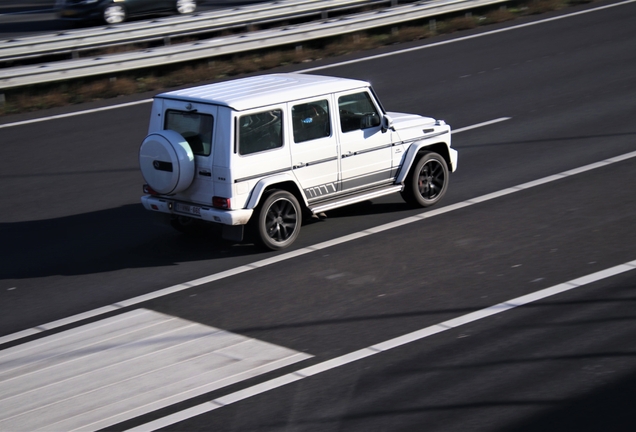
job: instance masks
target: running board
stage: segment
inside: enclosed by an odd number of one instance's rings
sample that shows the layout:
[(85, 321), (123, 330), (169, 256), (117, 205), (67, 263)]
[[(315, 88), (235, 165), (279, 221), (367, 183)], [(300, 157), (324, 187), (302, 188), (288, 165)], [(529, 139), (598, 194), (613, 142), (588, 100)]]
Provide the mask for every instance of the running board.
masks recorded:
[(310, 205), (309, 210), (314, 214), (320, 213), (349, 205), (380, 197), (401, 191), (403, 187), (401, 184), (397, 184), (382, 188), (364, 191), (354, 195), (350, 195), (345, 198), (339, 198), (318, 204), (314, 206)]

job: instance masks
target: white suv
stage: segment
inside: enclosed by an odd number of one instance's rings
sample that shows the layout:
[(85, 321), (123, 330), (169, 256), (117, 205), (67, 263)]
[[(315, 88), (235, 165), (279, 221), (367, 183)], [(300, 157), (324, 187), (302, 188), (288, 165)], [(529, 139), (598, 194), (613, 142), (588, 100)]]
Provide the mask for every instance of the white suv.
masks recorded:
[(160, 94), (155, 97), (147, 136), (141, 145), (139, 157), (141, 170), (146, 182), (142, 203), (146, 209), (171, 215), (171, 225), (184, 232), (199, 220), (222, 224), (224, 238), (241, 242), (245, 225), (254, 227), (258, 240), (267, 248), (275, 250), (287, 247), (298, 237), (303, 217), (397, 192), (410, 204), (425, 207), (437, 203), (446, 191), (450, 173), (457, 168), (457, 152), (451, 148), (450, 127), (442, 121), (418, 115), (386, 112), (368, 82), (342, 78), (296, 74), (271, 74), (228, 81)]

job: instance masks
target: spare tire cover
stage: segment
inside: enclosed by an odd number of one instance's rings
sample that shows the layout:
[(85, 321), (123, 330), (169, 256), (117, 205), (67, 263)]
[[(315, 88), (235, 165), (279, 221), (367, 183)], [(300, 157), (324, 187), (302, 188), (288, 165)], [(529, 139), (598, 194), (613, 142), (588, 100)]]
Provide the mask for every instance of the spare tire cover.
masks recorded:
[(140, 167), (145, 180), (152, 189), (161, 194), (176, 194), (188, 188), (194, 179), (195, 166), (193, 153), (188, 143), (178, 132), (170, 130), (164, 130), (148, 135), (141, 144), (139, 158)]

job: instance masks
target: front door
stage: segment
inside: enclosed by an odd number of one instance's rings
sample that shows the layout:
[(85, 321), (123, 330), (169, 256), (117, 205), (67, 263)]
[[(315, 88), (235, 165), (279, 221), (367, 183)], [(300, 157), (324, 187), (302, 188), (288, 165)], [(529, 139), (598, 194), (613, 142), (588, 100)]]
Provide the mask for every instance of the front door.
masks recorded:
[(382, 131), (380, 110), (367, 90), (358, 90), (353, 92), (344, 92), (336, 95), (338, 107), (338, 133), (341, 149), (341, 177), (343, 191), (353, 191), (390, 183), (392, 176), (392, 164), (391, 131)]

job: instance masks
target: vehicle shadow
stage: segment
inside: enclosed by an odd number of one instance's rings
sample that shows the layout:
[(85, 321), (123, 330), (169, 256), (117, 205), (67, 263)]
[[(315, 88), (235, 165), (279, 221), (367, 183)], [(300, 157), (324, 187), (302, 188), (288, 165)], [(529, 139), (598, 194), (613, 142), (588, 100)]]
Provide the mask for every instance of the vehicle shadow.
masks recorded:
[(13, 279), (34, 278), (55, 275), (71, 275), (92, 274), (128, 268), (151, 267), (170, 265), (179, 262), (230, 257), (262, 253), (262, 249), (254, 246), (236, 248), (230, 243), (221, 239), (219, 230), (212, 225), (208, 225), (197, 231), (196, 235), (184, 235), (174, 230), (161, 215), (148, 213), (140, 204), (131, 204), (117, 208), (46, 220), (0, 224), (0, 254), (3, 264), (0, 270), (0, 279)]
[[(388, 213), (398, 213), (413, 210), (420, 212), (424, 209), (420, 208), (415, 208), (405, 202), (381, 202), (366, 201), (336, 209), (326, 212), (329, 218), (358, 217), (359, 216), (374, 215)], [(399, 200), (399, 195), (395, 195), (398, 197)]]
[[(0, 279), (13, 279), (36, 278), (57, 275), (74, 275), (93, 274), (129, 268), (158, 267), (183, 262), (264, 254), (265, 250), (255, 243), (247, 230), (245, 240), (239, 244), (221, 239), (221, 227), (213, 224), (203, 224), (195, 233), (189, 234), (180, 233), (170, 227), (166, 215), (150, 213), (139, 204), (130, 204), (121, 207), (52, 219), (9, 223), (0, 223), (0, 256), (4, 264), (0, 269)], [(410, 208), (404, 203), (373, 203), (369, 201), (328, 212), (328, 219), (335, 219), (387, 213), (399, 213)], [(325, 220), (308, 218), (303, 222), (303, 226), (308, 226)], [(324, 226), (316, 228), (324, 230)]]

